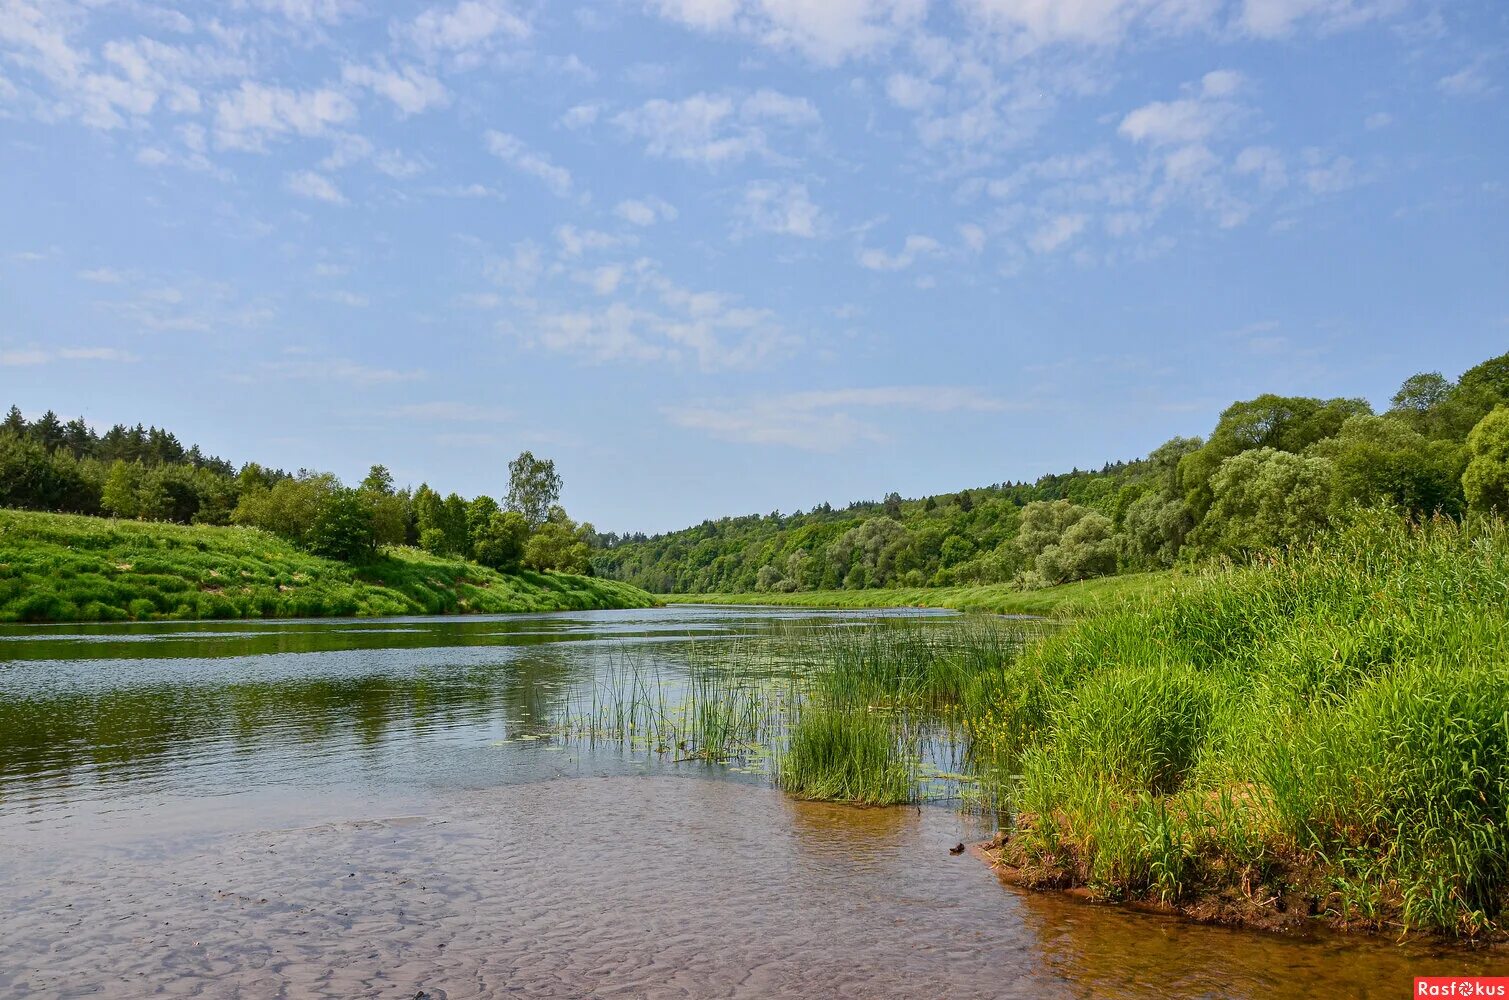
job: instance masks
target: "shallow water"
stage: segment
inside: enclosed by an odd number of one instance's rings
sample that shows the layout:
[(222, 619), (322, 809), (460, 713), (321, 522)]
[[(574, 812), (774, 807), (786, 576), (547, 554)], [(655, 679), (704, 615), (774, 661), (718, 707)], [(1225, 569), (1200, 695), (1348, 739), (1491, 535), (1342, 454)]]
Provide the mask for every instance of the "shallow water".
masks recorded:
[[(1307, 940), (1228, 931), (1008, 889), (971, 855), (949, 856), (948, 847), (987, 835), (989, 824), (949, 806), (863, 810), (788, 800), (758, 774), (551, 739), (549, 721), (584, 694), (627, 644), (671, 674), (686, 667), (687, 650), (787, 629), (844, 627), (871, 616), (765, 609), (680, 608), (493, 618), (3, 628), (0, 638), (0, 996), (230, 996), (753, 996), (960, 997), (1023, 996), (1407, 996), (1414, 974), (1488, 973), (1507, 966), (1499, 955), (1322, 935)], [(939, 615), (908, 613), (914, 628), (936, 627)]]

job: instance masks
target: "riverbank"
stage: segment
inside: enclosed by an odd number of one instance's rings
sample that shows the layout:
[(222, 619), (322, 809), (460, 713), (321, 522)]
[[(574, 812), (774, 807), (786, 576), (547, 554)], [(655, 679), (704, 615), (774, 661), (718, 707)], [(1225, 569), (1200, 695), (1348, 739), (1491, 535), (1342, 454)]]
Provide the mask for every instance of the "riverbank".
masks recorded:
[(637, 588), (620, 582), (554, 573), (503, 574), (471, 562), (440, 558), (412, 548), (385, 549), (375, 561), (359, 566), (316, 557), (271, 534), (256, 529), (125, 521), (83, 516), (0, 510), (0, 620), (33, 622), (378, 616), (387, 615), (534, 612), (655, 606), (657, 600)]
[(972, 693), (967, 719), (977, 760), (1011, 788), (1012, 818), (995, 859), (1018, 885), (1083, 891), (1094, 899), (1148, 904), (1196, 918), (1265, 927), (1322, 921), (1344, 929), (1421, 929), (1468, 937), (1499, 937), (1509, 895), (1509, 682), (1509, 531), (1501, 521), (1407, 523), (1386, 512), (1367, 513), (1318, 545), (1181, 587), (1177, 593), (1069, 624), (1025, 648), (1005, 669), (982, 675), (988, 688)]
[(759, 592), (732, 594), (658, 594), (658, 599), (667, 604), (761, 605), (812, 608), (858, 609), (902, 607), (943, 608), (974, 612), (1072, 617), (1098, 613), (1126, 600), (1167, 595), (1192, 578), (1189, 574), (1170, 571), (1104, 577), (1035, 590), (1020, 590), (1005, 584), (953, 587), (815, 591), (787, 593)]

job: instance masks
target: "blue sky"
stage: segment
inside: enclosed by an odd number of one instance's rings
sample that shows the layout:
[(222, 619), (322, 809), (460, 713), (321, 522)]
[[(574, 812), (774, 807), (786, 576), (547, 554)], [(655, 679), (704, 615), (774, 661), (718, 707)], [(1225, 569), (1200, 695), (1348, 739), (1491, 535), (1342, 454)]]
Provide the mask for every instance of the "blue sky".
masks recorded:
[(571, 512), (605, 530), (666, 530), (718, 515), (943, 491), (1138, 456), (1174, 434), (1204, 434), (1227, 402), (1265, 391), (1386, 398), (1413, 371), (1461, 369), (1509, 347), (1509, 6), (1490, 0), (623, 0), (581, 5), (500, 0), (376, 5), (349, 0), (0, 0), (0, 400), (91, 420), (160, 423), (230, 459), (334, 471), (352, 481), (379, 460), (402, 482), (501, 494), (507, 459), (525, 447), (557, 458)]

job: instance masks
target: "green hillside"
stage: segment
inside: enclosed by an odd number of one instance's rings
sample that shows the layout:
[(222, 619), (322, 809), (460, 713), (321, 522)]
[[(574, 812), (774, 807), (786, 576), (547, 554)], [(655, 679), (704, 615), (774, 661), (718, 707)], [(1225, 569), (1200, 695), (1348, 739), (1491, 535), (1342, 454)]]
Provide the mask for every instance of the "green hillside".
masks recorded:
[(503, 574), (477, 564), (404, 547), (387, 549), (374, 561), (358, 566), (315, 556), (274, 535), (257, 529), (112, 520), (96, 517), (0, 510), (0, 621), (86, 621), (140, 619), (267, 618), (455, 613), (496, 613), (653, 606), (654, 597), (625, 583), (557, 573)]

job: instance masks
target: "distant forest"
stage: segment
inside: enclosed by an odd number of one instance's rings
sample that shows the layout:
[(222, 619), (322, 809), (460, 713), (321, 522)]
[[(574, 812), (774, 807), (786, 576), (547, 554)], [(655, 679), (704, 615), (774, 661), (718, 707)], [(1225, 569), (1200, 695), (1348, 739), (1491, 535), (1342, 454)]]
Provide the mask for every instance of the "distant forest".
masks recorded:
[(596, 573), (660, 593), (726, 593), (1010, 583), (1027, 588), (1279, 548), (1310, 540), (1350, 506), (1388, 504), (1409, 515), (1460, 517), (1472, 508), (1509, 510), (1509, 353), (1472, 367), (1454, 382), (1435, 372), (1407, 378), (1382, 415), (1362, 399), (1262, 396), (1227, 407), (1209, 437), (1173, 438), (1141, 459), (1042, 477), (1033, 483), (1007, 482), (913, 500), (896, 494), (836, 510), (825, 503), (805, 512), (722, 518), (663, 535), (602, 536), (592, 561)]
[(576, 524), (557, 503), (561, 484), (552, 461), (524, 452), (511, 464), (505, 497), (444, 495), (427, 485), (399, 489), (383, 466), (374, 466), (360, 485), (346, 486), (332, 474), (233, 464), (156, 427), (116, 425), (99, 434), (80, 418), (64, 422), (51, 410), (31, 421), (14, 405), (0, 427), (0, 506), (139, 519), (263, 528), (321, 555), (360, 563), (384, 546), (409, 545), (499, 568), (591, 573), (662, 593), (781, 591), (1007, 583), (1026, 588), (1280, 548), (1308, 541), (1352, 505), (1391, 505), (1406, 515), (1460, 517), (1474, 509), (1509, 511), (1509, 353), (1474, 366), (1454, 381), (1434, 372), (1408, 377), (1381, 415), (1362, 399), (1262, 396), (1228, 406), (1207, 438), (1173, 438), (1139, 460), (908, 500), (896, 494), (836, 510), (825, 503), (805, 512), (730, 517), (655, 536), (598, 534), (590, 524)]

